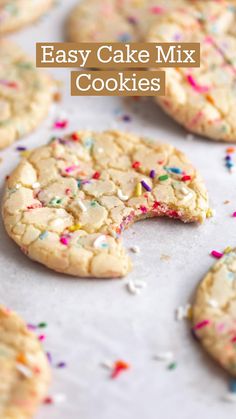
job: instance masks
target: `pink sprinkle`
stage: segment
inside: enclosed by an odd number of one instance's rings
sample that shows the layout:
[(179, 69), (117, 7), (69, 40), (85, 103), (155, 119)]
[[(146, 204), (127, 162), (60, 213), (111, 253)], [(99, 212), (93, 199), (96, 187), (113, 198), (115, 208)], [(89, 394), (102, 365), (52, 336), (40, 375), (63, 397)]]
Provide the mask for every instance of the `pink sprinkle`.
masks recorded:
[(197, 84), (197, 83), (193, 77), (192, 75), (188, 75), (187, 78), (187, 79), (189, 83), (193, 88), (196, 92), (201, 93), (205, 93), (209, 91), (209, 87), (205, 86), (201, 86)]
[(147, 213), (148, 210), (147, 209), (145, 206), (140, 206), (140, 209), (142, 213)]
[(66, 246), (69, 244), (69, 238), (64, 236), (60, 238), (60, 243)]
[(213, 250), (211, 252), (211, 256), (212, 256), (217, 259), (220, 259), (223, 255), (224, 254), (217, 251)]
[(203, 320), (203, 321), (196, 324), (193, 328), (193, 330), (197, 330), (202, 328), (210, 324), (210, 321), (208, 320)]
[(18, 88), (18, 84), (16, 82), (12, 81), (4, 80), (0, 80), (0, 84), (4, 85), (11, 88)]
[(55, 121), (55, 122), (53, 126), (54, 129), (63, 129), (67, 127), (68, 125), (68, 120), (59, 120)]
[(232, 216), (235, 217), (236, 217), (236, 211), (235, 211)]
[(27, 324), (27, 328), (30, 330), (32, 330), (32, 331), (37, 329), (37, 326), (36, 326), (32, 324)]
[(234, 336), (231, 340), (232, 343), (235, 343), (236, 341), (236, 336)]
[(66, 172), (69, 173), (79, 168), (79, 166), (77, 165), (73, 165), (68, 167), (65, 169)]
[(158, 6), (154, 6), (150, 8), (150, 12), (153, 14), (157, 14), (159, 15), (163, 13), (165, 12), (163, 11), (165, 11), (163, 7)]
[(39, 341), (43, 341), (47, 338), (46, 337), (45, 335), (42, 335), (38, 336), (38, 338)]

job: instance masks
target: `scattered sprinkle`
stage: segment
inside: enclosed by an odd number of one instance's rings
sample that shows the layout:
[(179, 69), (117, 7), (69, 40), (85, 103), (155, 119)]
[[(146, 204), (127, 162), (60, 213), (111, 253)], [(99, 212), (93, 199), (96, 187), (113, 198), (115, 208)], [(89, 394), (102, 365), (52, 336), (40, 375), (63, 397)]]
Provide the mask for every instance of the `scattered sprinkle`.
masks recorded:
[(143, 180), (141, 182), (142, 187), (146, 190), (146, 191), (151, 192), (152, 188)]
[(208, 320), (204, 320), (196, 324), (193, 328), (194, 331), (202, 328), (205, 327), (210, 324), (210, 321)]
[(68, 124), (68, 120), (56, 120), (54, 123), (53, 128), (56, 129), (63, 129), (67, 128)]
[(156, 173), (154, 169), (151, 170), (149, 175), (151, 179), (154, 179), (156, 175)]
[(100, 236), (96, 238), (93, 244), (94, 248), (104, 248), (108, 247), (107, 240), (105, 235), (100, 235)]
[(67, 229), (71, 232), (74, 232), (81, 229), (81, 224), (76, 224), (71, 226)]
[(122, 372), (129, 369), (130, 367), (130, 365), (126, 362), (122, 360), (117, 360), (113, 365), (111, 376), (112, 380), (113, 379), (117, 378), (120, 374)]
[(173, 370), (177, 368), (177, 363), (175, 362), (173, 362), (171, 363), (167, 366), (168, 371), (169, 370)]
[(208, 305), (213, 308), (218, 308), (219, 306), (218, 302), (217, 301), (213, 299), (209, 299), (207, 302)]
[(31, 370), (26, 366), (20, 363), (17, 363), (16, 365), (16, 369), (24, 376), (28, 378), (32, 377), (33, 374)]
[(132, 164), (132, 168), (136, 169), (140, 168), (141, 164), (141, 162), (137, 161), (136, 161)]
[(176, 310), (176, 320), (178, 321), (182, 321), (184, 319), (189, 319), (191, 316), (191, 305), (189, 303), (185, 305), (187, 306), (179, 306)]
[(36, 326), (39, 328), (43, 328), (47, 327), (47, 323), (45, 322), (41, 322)]
[(60, 243), (66, 246), (68, 246), (69, 242), (69, 237), (65, 236), (62, 236), (60, 239)]
[(140, 253), (140, 247), (136, 245), (135, 245), (131, 247), (130, 246), (130, 251), (132, 251), (134, 253)]
[(165, 362), (169, 362), (173, 361), (174, 357), (174, 354), (170, 351), (165, 351), (167, 352), (159, 353), (154, 355), (154, 359), (158, 361)]
[(138, 183), (137, 184), (135, 188), (135, 195), (136, 197), (140, 197), (142, 194), (142, 186), (140, 182)]
[(143, 289), (147, 286), (146, 282), (145, 282), (141, 280), (130, 280), (127, 284), (127, 288), (130, 293), (134, 295), (139, 295)]
[(100, 178), (101, 174), (99, 172), (95, 172), (92, 177), (94, 179), (98, 180)]
[(39, 335), (38, 338), (38, 340), (42, 342), (43, 341), (47, 338), (46, 337), (45, 335)]
[(65, 368), (66, 367), (66, 363), (63, 361), (61, 362), (60, 362), (55, 366), (58, 368)]
[(213, 250), (212, 250), (210, 254), (212, 254), (210, 255), (217, 259), (220, 259), (223, 255), (224, 254), (217, 251)]
[(86, 213), (87, 209), (85, 205), (82, 201), (81, 199), (77, 199), (77, 203), (80, 208), (84, 213), (85, 211)]
[(130, 198), (129, 197), (128, 195), (124, 195), (122, 191), (119, 189), (118, 188), (117, 194), (120, 200), (121, 199), (122, 201), (126, 201)]
[(165, 181), (169, 179), (169, 176), (167, 175), (163, 175), (159, 176), (158, 180), (161, 181)]

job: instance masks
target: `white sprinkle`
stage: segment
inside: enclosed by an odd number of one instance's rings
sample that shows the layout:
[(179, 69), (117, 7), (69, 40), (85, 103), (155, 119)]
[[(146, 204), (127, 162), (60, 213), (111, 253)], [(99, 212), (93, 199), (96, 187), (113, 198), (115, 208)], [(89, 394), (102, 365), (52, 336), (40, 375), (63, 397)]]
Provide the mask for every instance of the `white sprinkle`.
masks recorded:
[(119, 188), (117, 194), (119, 198), (123, 201), (127, 201), (129, 198), (129, 196), (123, 194), (123, 193)]
[(179, 306), (176, 310), (176, 320), (178, 321), (182, 321), (183, 319), (187, 319), (189, 316), (189, 311), (191, 307), (190, 303), (189, 305), (188, 303), (185, 307), (183, 306)]
[(66, 400), (66, 395), (63, 393), (57, 393), (59, 394), (55, 394), (53, 397), (53, 401), (56, 403), (64, 403)]
[(159, 353), (154, 355), (154, 359), (158, 361), (167, 362), (173, 361), (174, 357), (174, 354), (170, 351), (166, 351), (168, 352)]
[(236, 393), (230, 392), (227, 393), (223, 396), (223, 400), (228, 402), (232, 402), (232, 403), (236, 402)]
[(15, 187), (15, 189), (18, 189), (16, 190), (20, 189), (21, 184), (20, 186), (20, 184), (16, 184)]
[(32, 188), (35, 189), (40, 188), (40, 183), (39, 182), (35, 182), (32, 184)]
[(57, 227), (59, 226), (64, 222), (63, 219), (59, 218), (54, 220), (53, 220), (49, 223), (51, 227)]
[(79, 200), (78, 198), (77, 203), (82, 211), (85, 212), (87, 211), (87, 209), (85, 205), (80, 198)]
[(186, 140), (189, 141), (193, 141), (194, 140), (194, 136), (191, 134), (187, 134), (186, 136)]
[(20, 363), (17, 363), (16, 365), (16, 369), (23, 375), (26, 377), (30, 377), (28, 378), (32, 377), (33, 373), (32, 372), (29, 368), (24, 365)]
[(103, 148), (99, 147), (98, 146), (97, 151), (99, 153), (101, 153), (105, 150)]
[(130, 251), (132, 251), (134, 253), (140, 253), (140, 247), (136, 245), (135, 245), (131, 247), (130, 246)]
[(135, 280), (130, 280), (127, 284), (127, 288), (130, 293), (134, 295), (139, 295), (142, 289), (143, 289), (148, 285), (143, 281), (139, 280), (133, 281)]
[(111, 361), (107, 360), (106, 360), (102, 362), (101, 361), (101, 366), (107, 369), (111, 370), (113, 367), (113, 363)]
[(218, 308), (219, 306), (218, 302), (216, 300), (212, 299), (210, 299), (210, 301), (209, 299), (207, 303), (210, 307), (214, 308)]
[(187, 188), (183, 186), (180, 190), (183, 195), (187, 196), (190, 192)]
[(96, 238), (93, 244), (94, 247), (96, 248), (100, 248), (102, 244), (106, 243), (106, 236), (104, 235), (100, 235), (100, 236)]

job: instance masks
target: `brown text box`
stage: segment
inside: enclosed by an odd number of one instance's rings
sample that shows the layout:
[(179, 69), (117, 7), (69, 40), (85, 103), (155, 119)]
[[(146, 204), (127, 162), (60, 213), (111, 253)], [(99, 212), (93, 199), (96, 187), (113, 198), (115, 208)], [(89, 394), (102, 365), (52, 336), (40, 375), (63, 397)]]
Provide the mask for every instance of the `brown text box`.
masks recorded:
[(200, 43), (36, 43), (36, 63), (37, 67), (73, 67), (110, 69), (147, 68), (170, 67), (200, 67)]
[(165, 72), (159, 71), (71, 71), (71, 95), (74, 96), (156, 96), (165, 94)]

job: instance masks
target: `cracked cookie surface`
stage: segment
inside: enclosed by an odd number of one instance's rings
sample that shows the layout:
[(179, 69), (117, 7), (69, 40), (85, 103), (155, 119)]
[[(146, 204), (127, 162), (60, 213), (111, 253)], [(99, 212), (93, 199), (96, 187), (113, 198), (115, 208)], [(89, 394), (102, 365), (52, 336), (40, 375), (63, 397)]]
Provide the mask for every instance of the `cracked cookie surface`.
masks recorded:
[(0, 148), (6, 147), (19, 138), (35, 129), (41, 121), (47, 114), (53, 99), (53, 92), (54, 84), (50, 76), (35, 67), (30, 58), (15, 44), (7, 40), (0, 40)]
[(38, 18), (46, 12), (53, 4), (53, 0), (0, 0), (0, 36), (5, 34), (19, 29), (24, 26), (29, 24)]
[(220, 140), (236, 142), (236, 122), (235, 117), (236, 95), (236, 33), (235, 29), (236, 19), (236, 3), (223, 0), (219, 2), (214, 1), (210, 2), (198, 1), (191, 5), (187, 1), (185, 7), (176, 7), (158, 18), (151, 28), (146, 40), (150, 42), (201, 42), (201, 68), (172, 68), (166, 69), (166, 95), (155, 99), (166, 112), (190, 131), (205, 136), (214, 140)]
[(72, 11), (68, 20), (67, 29), (70, 40), (76, 42), (131, 42), (143, 40), (152, 21), (159, 15), (164, 13), (171, 3), (171, 0), (141, 0), (82, 0)]
[(86, 131), (73, 133), (63, 139), (55, 138), (47, 145), (34, 150), (19, 165), (8, 179), (3, 204), (3, 218), (7, 232), (29, 257), (57, 271), (81, 277), (121, 277), (129, 272), (131, 265), (130, 260), (123, 247), (120, 238), (122, 231), (137, 220), (149, 217), (166, 216), (179, 219), (185, 222), (203, 222), (208, 211), (208, 198), (206, 189), (200, 176), (182, 152), (167, 144), (161, 144), (129, 134), (113, 131), (99, 133)]
[(232, 375), (236, 377), (236, 249), (223, 256), (212, 268), (199, 285), (193, 307), (193, 319), (194, 323), (193, 330), (199, 340), (208, 353), (225, 369)]
[(46, 395), (50, 379), (50, 371), (48, 362), (39, 341), (33, 333), (29, 331), (25, 323), (18, 315), (2, 306), (0, 306), (0, 392), (1, 396), (0, 407), (0, 419), (31, 419), (35, 411)]

